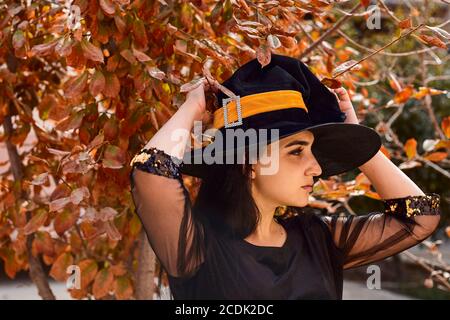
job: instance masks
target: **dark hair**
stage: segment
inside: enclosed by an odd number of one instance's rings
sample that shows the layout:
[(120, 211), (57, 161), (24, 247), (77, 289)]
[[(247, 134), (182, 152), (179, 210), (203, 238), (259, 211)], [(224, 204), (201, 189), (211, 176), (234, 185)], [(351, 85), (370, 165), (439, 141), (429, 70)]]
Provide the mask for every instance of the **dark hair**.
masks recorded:
[[(180, 229), (180, 235), (178, 247), (178, 263), (177, 268), (179, 274), (190, 274), (196, 270), (192, 267), (200, 264), (205, 251), (205, 237), (202, 226), (208, 225), (216, 231), (237, 238), (244, 238), (254, 231), (260, 218), (260, 213), (252, 196), (251, 189), (251, 166), (248, 147), (245, 147), (245, 163), (213, 165), (207, 177), (202, 179), (191, 214), (192, 220), (186, 212), (191, 204), (188, 193), (186, 199), (188, 199)], [(192, 245), (188, 248), (187, 238), (192, 233)]]
[[(178, 246), (177, 267), (177, 274), (187, 278), (192, 276), (202, 262), (205, 252), (205, 235), (203, 231), (203, 226), (207, 225), (217, 232), (236, 238), (245, 238), (255, 230), (260, 218), (260, 213), (251, 193), (251, 175), (252, 163), (247, 145), (245, 149), (245, 163), (213, 165), (208, 176), (202, 179), (194, 204), (191, 203), (189, 192), (184, 187), (185, 199), (186, 199), (183, 217), (180, 228), (180, 234)], [(285, 218), (297, 212), (300, 208), (287, 206), (281, 213)], [(160, 286), (162, 274), (160, 272), (159, 280)], [(193, 242), (187, 241), (190, 236)], [(256, 152), (256, 160), (260, 153)], [(192, 207), (190, 215), (188, 209)], [(186, 246), (191, 242), (190, 248)]]

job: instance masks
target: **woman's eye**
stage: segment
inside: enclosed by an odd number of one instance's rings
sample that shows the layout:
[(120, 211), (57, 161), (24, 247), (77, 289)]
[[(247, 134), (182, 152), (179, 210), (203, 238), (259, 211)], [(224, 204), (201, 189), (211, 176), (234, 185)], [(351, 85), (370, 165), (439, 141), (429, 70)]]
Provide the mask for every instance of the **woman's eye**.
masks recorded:
[(298, 155), (304, 150), (302, 149), (297, 149), (292, 151), (291, 150), (290, 154), (294, 155)]

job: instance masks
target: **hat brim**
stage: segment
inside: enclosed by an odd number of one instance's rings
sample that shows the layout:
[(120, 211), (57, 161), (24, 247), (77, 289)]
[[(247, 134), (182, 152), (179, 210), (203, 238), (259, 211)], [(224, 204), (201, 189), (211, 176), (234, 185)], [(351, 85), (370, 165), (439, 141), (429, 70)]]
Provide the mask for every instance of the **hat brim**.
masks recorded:
[[(354, 169), (362, 165), (372, 158), (381, 149), (381, 139), (377, 132), (371, 128), (363, 125), (338, 122), (331, 122), (307, 127), (280, 133), (278, 139), (280, 139), (305, 131), (313, 132), (314, 140), (311, 150), (321, 167), (322, 171), (320, 178), (324, 178), (346, 172)], [(206, 147), (195, 149), (188, 151), (184, 154), (183, 163), (180, 169), (181, 173), (192, 176), (202, 178), (206, 177), (212, 170), (214, 166), (223, 166), (223, 164), (208, 164), (203, 161), (197, 164), (194, 159), (199, 157), (203, 152)]]

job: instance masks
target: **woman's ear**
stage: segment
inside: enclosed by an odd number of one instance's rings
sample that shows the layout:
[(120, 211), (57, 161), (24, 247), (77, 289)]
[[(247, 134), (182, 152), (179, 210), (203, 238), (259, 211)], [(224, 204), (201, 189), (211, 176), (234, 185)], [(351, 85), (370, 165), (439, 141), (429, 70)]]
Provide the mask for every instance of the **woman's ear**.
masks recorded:
[(255, 179), (256, 177), (256, 173), (254, 168), (252, 164), (251, 169), (251, 179)]

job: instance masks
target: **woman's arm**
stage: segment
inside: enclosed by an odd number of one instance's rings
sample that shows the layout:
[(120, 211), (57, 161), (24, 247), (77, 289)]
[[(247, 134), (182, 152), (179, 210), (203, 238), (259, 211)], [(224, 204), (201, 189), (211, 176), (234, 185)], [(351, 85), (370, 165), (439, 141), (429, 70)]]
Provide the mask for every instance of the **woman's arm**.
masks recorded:
[[(180, 107), (178, 111), (164, 124), (148, 142), (144, 147), (144, 149), (153, 147), (163, 151), (169, 155), (182, 159), (184, 154), (187, 142), (190, 137), (190, 133), (194, 123), (194, 121), (200, 121), (204, 113), (206, 104), (204, 91), (205, 89), (205, 84), (203, 84), (188, 93), (186, 100)], [(184, 133), (181, 135), (175, 135), (176, 132)]]
[(194, 238), (201, 242), (202, 228), (191, 217), (191, 205), (188, 192), (184, 185), (180, 171), (180, 167), (193, 124), (195, 120), (200, 120), (205, 107), (204, 84), (188, 93), (186, 100), (176, 113), (170, 118), (131, 161), (132, 168), (130, 174), (131, 193), (135, 208), (145, 230), (151, 246), (159, 260), (168, 274), (174, 277), (181, 277), (191, 274), (200, 264), (203, 257), (192, 253)]
[[(326, 216), (322, 218), (330, 230), (335, 244), (342, 251), (345, 269), (371, 263), (393, 255), (405, 250), (421, 242), (431, 235), (437, 227), (440, 220), (440, 196), (434, 193), (426, 194), (405, 174), (390, 161), (380, 150), (373, 158), (360, 167), (361, 171), (368, 177), (383, 200), (384, 212), (373, 212), (369, 214), (358, 216)], [(356, 123), (356, 116), (347, 93), (342, 87), (334, 91), (339, 95), (341, 110), (347, 113), (347, 122)]]
[[(393, 163), (379, 150), (374, 157), (358, 168), (367, 176), (382, 199), (406, 197), (407, 196), (421, 196), (425, 195), (423, 191), (400, 169)], [(346, 90), (342, 87), (334, 90), (337, 95), (341, 111), (345, 112), (347, 117), (345, 122), (348, 123), (359, 124), (358, 120), (349, 96)]]

